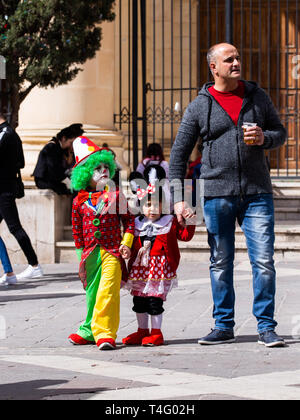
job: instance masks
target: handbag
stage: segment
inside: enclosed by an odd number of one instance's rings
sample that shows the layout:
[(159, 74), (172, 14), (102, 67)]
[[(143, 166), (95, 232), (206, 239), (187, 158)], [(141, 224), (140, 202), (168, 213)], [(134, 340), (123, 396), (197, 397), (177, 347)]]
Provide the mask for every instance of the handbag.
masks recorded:
[(19, 169), (17, 173), (16, 184), (16, 191), (15, 195), (16, 199), (20, 199), (24, 197), (25, 195), (24, 183), (23, 183), (20, 171)]

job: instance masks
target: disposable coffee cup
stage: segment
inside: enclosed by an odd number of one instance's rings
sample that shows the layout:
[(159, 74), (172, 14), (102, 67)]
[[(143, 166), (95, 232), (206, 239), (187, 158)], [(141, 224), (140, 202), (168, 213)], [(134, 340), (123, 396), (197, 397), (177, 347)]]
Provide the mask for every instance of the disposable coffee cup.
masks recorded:
[[(243, 132), (244, 135), (245, 133), (246, 132), (248, 128), (255, 127), (257, 126), (257, 123), (244, 122), (242, 126)], [(245, 144), (249, 145), (254, 144), (255, 144), (255, 140), (249, 139), (249, 140), (245, 138), (245, 134), (244, 136), (244, 140)]]

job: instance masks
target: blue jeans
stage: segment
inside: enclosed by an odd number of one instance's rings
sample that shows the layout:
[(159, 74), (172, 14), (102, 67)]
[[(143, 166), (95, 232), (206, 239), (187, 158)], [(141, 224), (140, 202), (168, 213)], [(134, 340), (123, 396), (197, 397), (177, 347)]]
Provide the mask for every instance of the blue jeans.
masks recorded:
[(274, 330), (277, 324), (274, 319), (275, 299), (275, 288), (276, 276), (273, 257), (274, 253), (274, 210), (272, 194), (259, 194), (242, 197), (235, 196), (204, 198), (204, 216), (208, 233), (208, 241), (211, 252), (211, 260), (210, 273), (214, 305), (213, 316), (216, 322), (216, 328), (223, 330), (232, 330), (235, 324), (234, 315), (235, 295), (233, 281), (233, 274), (235, 246), (235, 229), (237, 220), (245, 235), (249, 257), (252, 268), (254, 298), (253, 307), (253, 313), (257, 320), (259, 333), (269, 330)]
[(6, 247), (1, 237), (0, 238), (0, 259), (5, 273), (9, 273), (13, 272), (13, 271), (7, 251)]

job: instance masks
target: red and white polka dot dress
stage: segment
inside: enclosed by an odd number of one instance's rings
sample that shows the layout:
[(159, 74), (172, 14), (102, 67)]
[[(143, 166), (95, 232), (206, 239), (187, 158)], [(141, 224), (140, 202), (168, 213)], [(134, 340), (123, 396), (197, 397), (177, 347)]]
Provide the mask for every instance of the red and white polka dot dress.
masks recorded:
[(150, 296), (159, 297), (165, 300), (167, 295), (172, 288), (177, 285), (177, 279), (176, 272), (172, 271), (165, 255), (160, 256), (151, 256), (148, 267), (137, 265), (132, 267), (128, 281), (128, 286), (130, 286), (131, 294), (137, 296)]
[[(129, 272), (128, 280), (124, 287), (130, 291), (132, 295), (144, 297), (158, 297), (166, 301), (167, 295), (173, 287), (177, 287), (178, 284), (176, 272), (180, 261), (180, 254), (178, 244), (178, 240), (188, 241), (192, 239), (195, 231), (195, 226), (190, 225), (183, 227), (178, 223), (177, 218), (172, 215), (165, 215), (153, 223), (146, 218), (141, 216), (136, 217), (135, 222), (135, 238), (132, 250), (132, 256), (128, 264)], [(152, 244), (149, 252), (149, 241)]]

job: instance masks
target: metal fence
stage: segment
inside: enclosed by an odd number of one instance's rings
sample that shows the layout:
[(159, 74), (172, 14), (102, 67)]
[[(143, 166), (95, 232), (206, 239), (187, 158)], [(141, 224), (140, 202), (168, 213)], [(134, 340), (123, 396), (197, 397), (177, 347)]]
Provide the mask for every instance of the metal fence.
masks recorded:
[(211, 45), (225, 40), (236, 45), (241, 55), (243, 67), (243, 78), (250, 80), (254, 80), (269, 93), (288, 131), (288, 139), (285, 146), (275, 151), (268, 152), (273, 177), (299, 177), (299, 91), (298, 82), (300, 75), (299, 34), (299, 0), (120, 0), (117, 12), (119, 36), (119, 82), (118, 105), (115, 116), (116, 127), (122, 130), (128, 136), (129, 163), (133, 166), (137, 164), (139, 147), (145, 152), (148, 143), (153, 141), (160, 142), (164, 148), (170, 147), (174, 140), (183, 114), (188, 103), (196, 96), (199, 89), (206, 81), (210, 80), (210, 74), (206, 61), (206, 52)]

